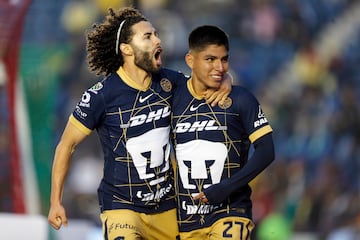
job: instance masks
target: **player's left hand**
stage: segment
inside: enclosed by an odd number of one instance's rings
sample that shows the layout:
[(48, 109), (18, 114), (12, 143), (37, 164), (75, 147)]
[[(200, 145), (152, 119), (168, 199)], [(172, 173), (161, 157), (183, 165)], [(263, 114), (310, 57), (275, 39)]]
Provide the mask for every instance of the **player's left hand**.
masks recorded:
[(230, 73), (226, 73), (224, 76), (224, 78), (219, 88), (220, 89), (208, 89), (205, 94), (206, 103), (211, 104), (212, 107), (216, 106), (218, 103), (223, 104), (225, 100), (228, 96), (230, 93), (232, 89), (232, 85), (233, 79), (232, 75)]
[(205, 192), (200, 192), (200, 193), (194, 196), (193, 199), (195, 200), (199, 200), (203, 203), (208, 203), (208, 200), (205, 194), (203, 193)]

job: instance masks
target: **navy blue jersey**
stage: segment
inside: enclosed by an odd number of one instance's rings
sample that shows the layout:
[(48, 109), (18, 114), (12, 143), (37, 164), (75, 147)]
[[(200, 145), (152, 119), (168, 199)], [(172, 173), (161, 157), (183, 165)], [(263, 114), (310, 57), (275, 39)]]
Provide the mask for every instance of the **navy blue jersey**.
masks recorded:
[(77, 105), (70, 119), (73, 124), (88, 135), (93, 130), (97, 131), (102, 146), (104, 157), (104, 167), (103, 178), (98, 190), (99, 201), (101, 210), (124, 209), (130, 209), (140, 212), (148, 213), (159, 212), (175, 207), (175, 198), (173, 178), (173, 171), (169, 160), (170, 150), (169, 138), (170, 130), (170, 104), (173, 89), (177, 82), (185, 81), (184, 75), (167, 69), (162, 69), (159, 74), (153, 74), (151, 83), (148, 88), (139, 90), (135, 82), (130, 79), (121, 68), (118, 72), (119, 74), (114, 73), (84, 92), (81, 100)]
[(189, 80), (188, 84), (184, 83), (176, 88), (173, 99), (172, 110), (173, 114), (172, 118), (173, 138), (178, 166), (176, 179), (177, 179), (179, 225), (181, 233), (209, 226), (219, 219), (228, 216), (237, 216), (251, 218), (251, 189), (247, 184), (236, 192), (231, 194), (227, 200), (219, 204), (203, 204), (199, 201), (194, 201), (192, 197), (213, 184), (219, 183), (223, 179), (230, 178), (244, 166), (248, 159), (250, 144), (266, 134), (273, 132), (256, 98), (243, 87), (233, 86), (231, 93), (223, 105), (212, 107), (202, 99), (194, 97), (193, 91)]

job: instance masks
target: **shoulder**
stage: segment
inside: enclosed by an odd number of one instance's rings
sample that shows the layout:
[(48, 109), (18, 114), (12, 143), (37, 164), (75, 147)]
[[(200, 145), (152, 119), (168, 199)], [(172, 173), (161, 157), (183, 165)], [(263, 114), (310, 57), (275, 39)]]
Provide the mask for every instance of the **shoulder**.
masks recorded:
[(119, 80), (121, 80), (118, 74), (114, 73), (112, 73), (110, 74), (99, 81), (99, 83), (101, 83), (105, 89), (107, 88), (111, 88), (118, 84), (124, 82)]
[(229, 97), (235, 105), (241, 108), (245, 108), (247, 109), (251, 106), (258, 106), (259, 104), (257, 99), (253, 93), (247, 89), (241, 86), (233, 86), (230, 95), (229, 93)]
[(179, 86), (186, 82), (188, 78), (189, 77), (179, 71), (172, 70), (167, 68), (162, 68), (159, 72), (152, 75), (153, 81), (156, 82), (160, 83), (161, 86), (167, 86), (165, 87), (171, 89), (175, 89)]
[(247, 89), (247, 88), (241, 86), (235, 85), (237, 86), (232, 86), (232, 90), (231, 91), (230, 96), (234, 97), (243, 98), (255, 98), (254, 94)]
[(111, 74), (101, 79), (90, 87), (87, 91), (92, 93), (95, 94), (101, 93), (104, 94), (104, 93), (106, 94), (109, 92), (113, 92), (114, 90), (114, 88), (118, 87), (122, 82), (117, 74)]
[(166, 78), (173, 82), (183, 81), (188, 79), (190, 77), (181, 72), (166, 68), (162, 68), (158, 74), (161, 78)]
[(166, 68), (162, 68), (160, 71), (161, 73), (169, 75), (180, 76), (187, 77), (189, 76), (187, 76), (183, 73), (181, 71), (177, 71), (172, 69)]
[(86, 102), (86, 105), (95, 105), (100, 104), (105, 101), (105, 98), (109, 98), (115, 92), (117, 92), (113, 90), (116, 88), (118, 82), (122, 82), (120, 81), (115, 81), (116, 79), (116, 74), (110, 74), (110, 75), (99, 80), (83, 92), (81, 99), (81, 103), (80, 104), (84, 105)]

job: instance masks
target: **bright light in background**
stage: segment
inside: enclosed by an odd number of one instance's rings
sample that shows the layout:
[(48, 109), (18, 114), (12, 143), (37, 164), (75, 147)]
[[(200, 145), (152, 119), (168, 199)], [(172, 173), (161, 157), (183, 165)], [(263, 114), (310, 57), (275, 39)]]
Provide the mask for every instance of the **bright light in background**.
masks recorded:
[(0, 60), (0, 86), (4, 85), (6, 81), (7, 76), (6, 75), (5, 67), (2, 60)]

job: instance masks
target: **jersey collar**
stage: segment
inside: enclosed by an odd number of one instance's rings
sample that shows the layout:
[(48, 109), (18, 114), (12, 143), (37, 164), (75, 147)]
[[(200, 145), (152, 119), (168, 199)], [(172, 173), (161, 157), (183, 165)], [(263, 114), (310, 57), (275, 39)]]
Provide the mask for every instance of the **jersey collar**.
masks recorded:
[(139, 84), (135, 81), (133, 80), (127, 75), (122, 66), (118, 69), (117, 73), (124, 82), (129, 86), (135, 89), (142, 90), (140, 91), (145, 91), (150, 88), (151, 82), (151, 80), (148, 85), (148, 86), (145, 87)]

